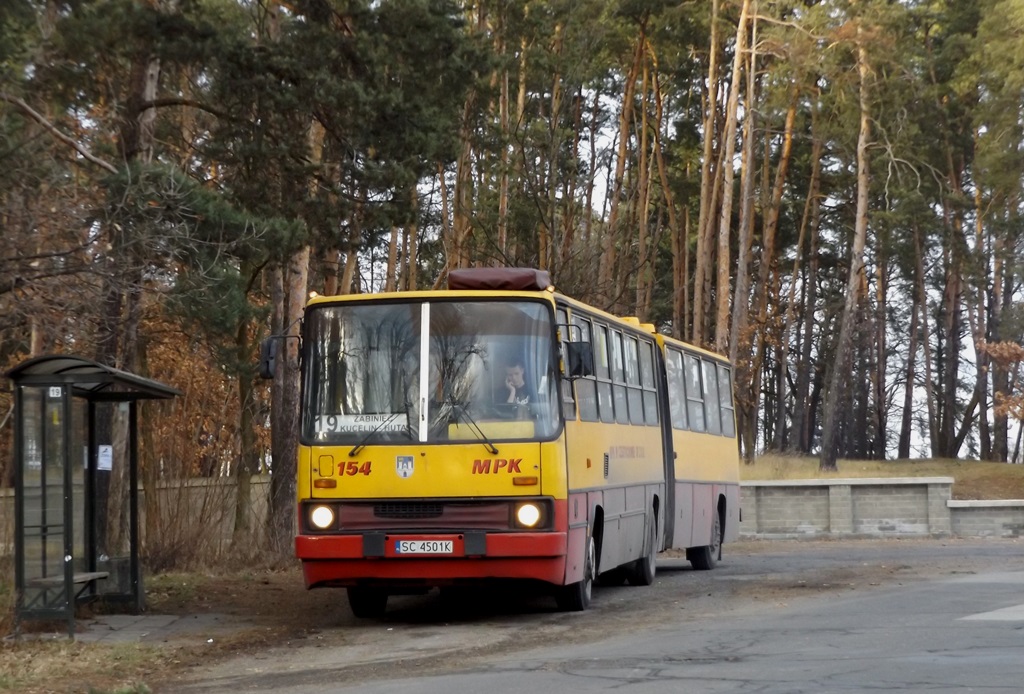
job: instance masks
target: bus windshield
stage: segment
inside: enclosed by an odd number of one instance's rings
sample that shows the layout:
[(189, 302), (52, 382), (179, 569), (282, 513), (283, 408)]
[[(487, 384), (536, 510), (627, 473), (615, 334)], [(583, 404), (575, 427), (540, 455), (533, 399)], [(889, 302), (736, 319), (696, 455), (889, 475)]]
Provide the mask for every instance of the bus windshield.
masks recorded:
[(552, 438), (560, 428), (551, 308), (546, 302), (522, 300), (462, 300), (354, 302), (311, 306), (305, 317), (303, 439), (320, 444), (349, 445), (540, 439)]

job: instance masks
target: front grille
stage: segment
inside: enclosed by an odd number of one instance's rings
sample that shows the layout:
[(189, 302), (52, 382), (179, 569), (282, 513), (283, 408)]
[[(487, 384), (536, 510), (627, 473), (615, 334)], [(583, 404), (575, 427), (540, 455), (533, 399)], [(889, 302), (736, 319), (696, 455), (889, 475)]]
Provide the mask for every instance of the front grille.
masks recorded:
[(407, 502), (374, 503), (374, 516), (379, 518), (400, 519), (420, 519), (437, 518), (441, 516), (444, 510), (444, 505), (439, 503)]

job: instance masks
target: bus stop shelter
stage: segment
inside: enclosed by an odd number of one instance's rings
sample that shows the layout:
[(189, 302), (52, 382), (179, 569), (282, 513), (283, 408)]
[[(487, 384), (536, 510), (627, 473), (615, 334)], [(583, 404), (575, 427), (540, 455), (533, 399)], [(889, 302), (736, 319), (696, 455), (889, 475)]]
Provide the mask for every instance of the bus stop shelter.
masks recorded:
[(69, 636), (73, 636), (76, 605), (92, 601), (119, 605), (136, 614), (145, 607), (139, 560), (138, 437), (138, 401), (146, 399), (170, 399), (181, 392), (163, 384), (74, 355), (46, 355), (24, 361), (7, 373), (14, 386), (15, 555), (16, 631), (24, 620), (67, 620)]

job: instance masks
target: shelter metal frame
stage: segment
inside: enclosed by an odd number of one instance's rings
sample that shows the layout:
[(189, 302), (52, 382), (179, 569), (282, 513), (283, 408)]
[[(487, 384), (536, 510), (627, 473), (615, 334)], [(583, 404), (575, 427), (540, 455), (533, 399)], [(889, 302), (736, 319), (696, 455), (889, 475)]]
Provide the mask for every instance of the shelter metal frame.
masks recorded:
[[(178, 390), (159, 382), (73, 355), (45, 355), (24, 361), (6, 374), (14, 385), (15, 551), (16, 633), (24, 619), (67, 620), (69, 637), (74, 635), (75, 606), (84, 599), (124, 605), (136, 614), (145, 608), (139, 561), (138, 450), (138, 401), (148, 399), (169, 399), (181, 394)], [(127, 448), (129, 515), (129, 588), (127, 592), (99, 593), (96, 586), (110, 575), (97, 567), (96, 508), (95, 503), (98, 456), (96, 407), (98, 403), (128, 403), (128, 437)], [(29, 531), (40, 532), (43, 544), (51, 526), (46, 523), (46, 472), (52, 459), (63, 466), (61, 528), (63, 539), (63, 567), (51, 575), (46, 570), (46, 556), (42, 556), (42, 576), (26, 576), (26, 538)], [(38, 525), (27, 525), (25, 475), (28, 462), (26, 447), (27, 420), (41, 414), (40, 425), (45, 427), (47, 402), (54, 405), (54, 416), (59, 411), (60, 443), (57, 447), (47, 445), (45, 434), (38, 441), (42, 497), (41, 519)], [(87, 440), (84, 481), (84, 514), (82, 571), (75, 571), (74, 542), (74, 421), (73, 398), (79, 398), (87, 402)], [(27, 389), (39, 389), (39, 412), (28, 412), (25, 396)]]

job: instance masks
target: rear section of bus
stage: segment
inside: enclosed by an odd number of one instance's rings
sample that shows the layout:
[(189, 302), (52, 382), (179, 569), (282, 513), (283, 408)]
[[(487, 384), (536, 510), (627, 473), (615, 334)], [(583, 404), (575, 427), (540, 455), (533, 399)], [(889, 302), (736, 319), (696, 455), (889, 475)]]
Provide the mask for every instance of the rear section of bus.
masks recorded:
[(567, 567), (566, 468), (552, 300), (546, 292), (473, 291), (461, 292), (400, 293), (373, 297), (319, 298), (309, 303), (304, 321), (301, 448), (298, 464), (298, 527), (296, 549), (308, 587), (347, 586), (353, 611), (366, 617), (383, 611), (389, 594), (491, 579), (533, 579), (560, 586), (573, 571)]

